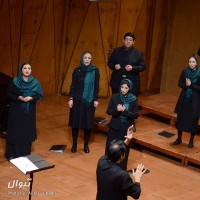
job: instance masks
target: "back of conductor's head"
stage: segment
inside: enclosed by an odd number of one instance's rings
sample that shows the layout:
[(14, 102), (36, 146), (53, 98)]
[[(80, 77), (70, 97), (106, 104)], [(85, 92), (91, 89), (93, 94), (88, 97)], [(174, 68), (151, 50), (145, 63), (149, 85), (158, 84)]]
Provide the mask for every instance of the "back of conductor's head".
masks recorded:
[(109, 160), (115, 162), (119, 161), (122, 157), (122, 156), (124, 157), (125, 155), (126, 147), (124, 143), (124, 141), (115, 139), (116, 140), (113, 140), (110, 144), (107, 152), (107, 156)]

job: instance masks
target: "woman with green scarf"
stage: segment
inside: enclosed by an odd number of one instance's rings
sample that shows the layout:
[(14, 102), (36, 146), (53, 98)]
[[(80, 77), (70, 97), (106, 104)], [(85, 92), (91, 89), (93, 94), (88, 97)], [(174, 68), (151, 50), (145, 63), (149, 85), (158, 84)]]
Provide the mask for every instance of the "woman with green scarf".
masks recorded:
[[(133, 82), (128, 79), (123, 79), (120, 85), (120, 92), (115, 94), (113, 94), (108, 106), (107, 111), (106, 111), (108, 115), (112, 115), (111, 122), (110, 120), (109, 127), (109, 131), (106, 144), (106, 154), (110, 144), (114, 139), (123, 140), (125, 138), (127, 131), (130, 126), (134, 125), (134, 119), (138, 118), (138, 101), (136, 96), (132, 93), (133, 89), (133, 84), (131, 83)], [(129, 155), (130, 145), (126, 147), (125, 159), (120, 163), (120, 167), (125, 170), (127, 169), (128, 155)]]
[(189, 132), (191, 133), (190, 140), (188, 146), (191, 149), (194, 145), (194, 136), (198, 129), (198, 124), (200, 113), (200, 71), (198, 67), (198, 60), (196, 55), (192, 54), (189, 58), (189, 65), (186, 69), (182, 70), (182, 72), (180, 76), (178, 86), (183, 89), (182, 90), (179, 97), (175, 108), (175, 112), (177, 113), (177, 120), (176, 127), (178, 131), (178, 137), (174, 142), (173, 144), (176, 145), (182, 143), (182, 132)]
[(82, 54), (80, 62), (80, 66), (75, 68), (72, 75), (72, 81), (69, 94), (70, 98), (68, 103), (70, 108), (69, 121), (69, 125), (72, 129), (72, 135), (73, 143), (71, 148), (71, 152), (74, 153), (77, 151), (77, 144), (79, 129), (84, 129), (84, 152), (89, 154), (90, 150), (88, 145), (91, 131), (94, 126), (94, 119), (95, 109), (98, 105), (99, 82), (100, 77), (98, 68), (92, 65), (92, 55), (88, 50)]
[(23, 63), (20, 67), (19, 72), (17, 77), (15, 77), (8, 87), (7, 93), (9, 101), (9, 106), (8, 121), (6, 143), (6, 150), (5, 155), (8, 160), (19, 157), (29, 155), (31, 152), (31, 146), (33, 141), (37, 139), (36, 132), (36, 101), (43, 98), (43, 94), (42, 89), (39, 81), (32, 76), (31, 73), (32, 72), (31, 65), (27, 63)]

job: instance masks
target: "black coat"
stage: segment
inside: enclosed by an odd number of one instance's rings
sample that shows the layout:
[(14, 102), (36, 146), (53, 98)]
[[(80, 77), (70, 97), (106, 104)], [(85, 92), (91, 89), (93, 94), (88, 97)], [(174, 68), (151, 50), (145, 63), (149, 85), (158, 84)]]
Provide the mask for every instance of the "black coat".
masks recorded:
[(29, 111), (28, 113), (24, 112), (24, 111), (21, 105), (21, 101), (18, 100), (18, 96), (22, 96), (23, 95), (21, 91), (17, 88), (13, 82), (11, 82), (8, 88), (7, 93), (9, 101), (8, 126), (7, 124), (7, 142), (10, 144), (16, 144), (21, 145), (30, 143), (36, 139), (37, 138), (36, 133), (36, 102), (39, 98), (39, 96), (32, 96), (33, 98), (29, 105)]
[[(115, 90), (118, 90), (120, 86), (121, 81), (125, 78), (130, 79), (133, 83), (133, 91), (136, 96), (139, 92), (140, 88), (140, 77), (139, 73), (145, 70), (145, 64), (143, 56), (143, 53), (138, 50), (134, 48), (132, 48), (127, 51), (124, 50), (124, 46), (120, 47), (118, 47), (114, 49), (107, 63), (109, 67), (112, 71), (110, 83), (111, 88)], [(130, 72), (125, 70), (125, 66), (127, 65), (129, 65), (133, 66), (133, 70), (131, 71)], [(116, 64), (120, 64), (121, 68), (120, 70), (116, 70), (115, 67)]]
[(127, 196), (131, 196), (133, 198), (138, 199), (140, 195), (141, 191), (140, 183), (139, 182), (133, 183), (133, 182), (129, 174), (124, 170), (120, 168), (117, 164), (113, 162), (108, 160), (107, 156), (104, 156), (99, 159), (96, 172), (97, 178), (97, 193), (96, 200), (126, 200)]
[[(181, 74), (180, 77), (178, 85), (182, 88), (182, 90), (179, 97), (175, 108), (175, 112), (177, 113), (177, 117), (176, 128), (180, 131), (182, 131), (194, 133), (198, 130), (198, 123), (200, 112), (200, 104), (199, 106), (200, 98), (200, 77), (197, 77), (197, 81), (196, 82), (191, 84), (191, 86), (186, 86), (187, 69), (184, 69)], [(190, 88), (192, 91), (191, 101), (186, 101), (187, 88)]]
[(181, 115), (183, 109), (183, 105), (185, 101), (186, 97), (186, 89), (188, 88), (192, 89), (192, 96), (191, 100), (192, 108), (192, 118), (199, 118), (200, 114), (200, 76), (198, 76), (197, 81), (197, 82), (188, 87), (187, 85), (186, 87), (186, 79), (187, 75), (186, 73), (187, 69), (184, 69), (181, 74), (180, 77), (178, 84), (179, 87), (183, 89), (182, 90), (178, 99), (175, 109), (175, 113), (178, 113), (176, 114)]
[(93, 128), (94, 124), (94, 116), (95, 112), (94, 101), (98, 101), (99, 85), (99, 81), (100, 77), (98, 68), (95, 69), (95, 75), (93, 101), (89, 104), (82, 103), (82, 97), (84, 89), (84, 82), (86, 74), (87, 73), (81, 70), (80, 71), (80, 67), (76, 67), (72, 75), (72, 81), (69, 94), (73, 99), (73, 106), (70, 110), (69, 117), (69, 121), (68, 125), (74, 128), (90, 129)]

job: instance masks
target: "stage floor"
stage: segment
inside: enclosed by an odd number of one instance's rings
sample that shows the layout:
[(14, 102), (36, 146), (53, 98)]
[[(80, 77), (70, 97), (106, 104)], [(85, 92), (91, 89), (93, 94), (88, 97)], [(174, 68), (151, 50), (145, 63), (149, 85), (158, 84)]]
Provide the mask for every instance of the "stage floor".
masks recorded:
[[(33, 193), (32, 200), (66, 200), (70, 199), (79, 200), (94, 200), (96, 196), (96, 168), (98, 160), (105, 153), (106, 133), (102, 134), (102, 132), (97, 130), (92, 132), (90, 140), (90, 153), (86, 155), (83, 151), (83, 131), (79, 133), (77, 153), (73, 154), (70, 151), (72, 140), (70, 127), (68, 127), (68, 115), (69, 117), (68, 97), (64, 96), (45, 96), (43, 100), (37, 104), (37, 139), (33, 144), (32, 152), (39, 155), (51, 164), (55, 164), (54, 168), (39, 172), (34, 174)], [(138, 163), (143, 163), (146, 168), (150, 169), (150, 173), (143, 176), (141, 181), (142, 191), (140, 200), (180, 200), (199, 199), (199, 188), (197, 187), (200, 181), (200, 175), (199, 177), (200, 168), (192, 165), (193, 160), (199, 159), (198, 152), (190, 154), (190, 149), (187, 148), (188, 139), (189, 135), (184, 133), (183, 144), (175, 147), (171, 146), (172, 141), (175, 139), (175, 135), (170, 138), (166, 138), (156, 134), (165, 130), (176, 134), (175, 129), (171, 129), (169, 121), (160, 121), (151, 117), (148, 113), (141, 111), (140, 116), (136, 122), (136, 131), (134, 137), (133, 147), (130, 151), (128, 165), (128, 169), (135, 168)], [(5, 200), (11, 199), (20, 200), (28, 200), (29, 187), (20, 188), (22, 183), (24, 184), (28, 183), (29, 175), (25, 175), (9, 162), (8, 162), (4, 156), (6, 141), (3, 135), (0, 139), (0, 165), (1, 169), (0, 176), (0, 199)], [(170, 158), (139, 144), (142, 141), (162, 149), (171, 148), (175, 153), (185, 151), (187, 156), (187, 161), (189, 165), (185, 166), (179, 161)], [(96, 116), (107, 117), (105, 113), (109, 100), (99, 98), (99, 106), (96, 110)], [(58, 153), (50, 152), (49, 149), (51, 146), (57, 144), (66, 144), (67, 147), (63, 153)], [(195, 144), (194, 151), (199, 148), (199, 136), (195, 136)], [(9, 183), (11, 187), (15, 180), (15, 184), (13, 188), (9, 188)], [(129, 196), (127, 200), (133, 200)]]

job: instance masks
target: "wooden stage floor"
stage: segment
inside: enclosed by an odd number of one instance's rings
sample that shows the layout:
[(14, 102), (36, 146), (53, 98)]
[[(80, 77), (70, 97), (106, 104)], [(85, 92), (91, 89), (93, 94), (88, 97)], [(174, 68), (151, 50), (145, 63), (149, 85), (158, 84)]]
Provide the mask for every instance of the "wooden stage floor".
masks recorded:
[[(96, 195), (96, 166), (99, 158), (104, 154), (105, 150), (106, 134), (101, 131), (93, 130), (90, 141), (90, 148), (91, 152), (88, 154), (83, 153), (83, 135), (80, 131), (78, 142), (78, 150), (76, 154), (72, 154), (70, 151), (72, 139), (71, 136), (71, 130), (68, 126), (68, 117), (69, 113), (68, 102), (68, 97), (64, 96), (46, 96), (37, 106), (37, 130), (38, 138), (33, 144), (32, 152), (38, 154), (51, 164), (55, 164), (55, 168), (35, 173), (34, 176), (32, 200), (94, 200)], [(165, 131), (176, 134), (174, 126), (170, 125), (169, 119), (165, 120), (161, 120), (151, 116), (146, 110), (140, 110), (140, 116), (136, 121), (137, 129), (134, 136), (133, 147), (130, 151), (128, 166), (129, 169), (134, 168), (138, 163), (142, 163), (152, 172), (143, 176), (141, 181), (142, 189), (140, 200), (186, 200), (199, 199), (199, 190), (198, 185), (200, 181), (200, 175), (199, 177), (200, 168), (192, 163), (199, 164), (200, 156), (200, 143), (199, 136), (195, 136), (195, 147), (188, 150), (187, 145), (189, 138), (189, 134), (185, 133), (183, 139), (183, 143), (177, 147), (170, 144), (175, 140), (176, 135), (169, 138), (157, 135), (161, 132)], [(28, 200), (29, 187), (22, 189), (19, 184), (15, 184), (13, 188), (8, 187), (9, 183), (18, 182), (26, 183), (29, 176), (25, 175), (4, 158), (5, 146), (5, 136), (0, 136), (0, 200), (8, 200), (12, 199), (21, 200)], [(99, 99), (100, 104), (96, 111), (96, 117), (108, 117), (105, 113), (109, 99)], [(53, 144), (66, 144), (67, 147), (64, 153), (55, 153), (48, 151)], [(162, 156), (161, 151), (165, 154), (180, 159), (177, 160), (167, 156)]]

